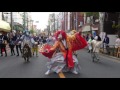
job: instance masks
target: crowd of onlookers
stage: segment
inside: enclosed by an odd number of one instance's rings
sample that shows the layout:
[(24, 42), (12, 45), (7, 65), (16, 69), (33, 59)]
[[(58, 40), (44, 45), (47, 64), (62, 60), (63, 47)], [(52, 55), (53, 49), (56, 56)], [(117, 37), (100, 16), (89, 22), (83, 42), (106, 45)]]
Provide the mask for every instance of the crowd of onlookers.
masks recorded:
[[(0, 33), (0, 51), (1, 56), (3, 56), (3, 52), (5, 52), (5, 56), (7, 56), (7, 51), (6, 49), (8, 45), (9, 47), (11, 52), (11, 56), (15, 55), (19, 56), (22, 51), (23, 45), (27, 42), (31, 48), (32, 50), (32, 52), (33, 56), (36, 51), (36, 56), (38, 56), (38, 46), (43, 44), (45, 43), (54, 44), (55, 40), (55, 39), (52, 35), (48, 36), (42, 35), (41, 34), (37, 35), (38, 34), (34, 33), (33, 34), (28, 31), (21, 32), (19, 31), (14, 31), (9, 33), (1, 32)], [(106, 48), (106, 50), (109, 46), (109, 42), (110, 42), (108, 35), (107, 37), (107, 33), (103, 41), (100, 39), (102, 38), (98, 35), (93, 36), (90, 32), (89, 34), (83, 35), (83, 36), (86, 40), (88, 43), (88, 52), (92, 52), (90, 51), (93, 50), (92, 43), (92, 41), (96, 40), (97, 42), (101, 41), (103, 42), (102, 43), (101, 45), (99, 45), (99, 48)], [(117, 50), (120, 45), (120, 35), (118, 35), (118, 37), (116, 39), (115, 43), (115, 47)]]
[(39, 34), (38, 36), (36, 33), (33, 33), (33, 34), (28, 31), (20, 32), (22, 31), (14, 31), (9, 33), (4, 32), (0, 32), (0, 52), (1, 56), (3, 56), (3, 52), (5, 52), (5, 54), (6, 58), (8, 54), (7, 53), (7, 49), (6, 51), (7, 46), (9, 47), (11, 52), (11, 56), (15, 55), (19, 56), (20, 54), (21, 52), (22, 54), (22, 49), (25, 43), (29, 43), (28, 44), (31, 48), (33, 56), (36, 51), (36, 56), (38, 56), (38, 46), (44, 44), (44, 43), (48, 43), (53, 44), (49, 42), (52, 41), (53, 37), (51, 35), (50, 37), (43, 35)]
[[(92, 43), (92, 41), (96, 40), (95, 39), (99, 42), (100, 41), (102, 41), (100, 46), (99, 44), (99, 49), (102, 48), (106, 51), (104, 52), (108, 54), (111, 52), (109, 52), (110, 50), (110, 46), (114, 46), (116, 52), (117, 52), (119, 47), (120, 47), (120, 36), (119, 34), (114, 42), (116, 43), (113, 45), (109, 45), (110, 41), (110, 39), (107, 35), (107, 33), (105, 36), (103, 40), (101, 38), (99, 35), (94, 36), (90, 33), (82, 36), (86, 39), (86, 40), (88, 43), (88, 53), (92, 52), (90, 51), (93, 50)], [(98, 38), (96, 38), (96, 37), (97, 37)]]

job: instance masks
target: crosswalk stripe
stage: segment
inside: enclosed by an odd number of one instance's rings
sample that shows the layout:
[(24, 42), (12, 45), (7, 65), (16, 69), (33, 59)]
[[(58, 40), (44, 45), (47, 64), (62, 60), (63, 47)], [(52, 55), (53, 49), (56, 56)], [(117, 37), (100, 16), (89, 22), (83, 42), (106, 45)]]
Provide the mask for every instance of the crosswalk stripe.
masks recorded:
[(61, 78), (65, 78), (65, 76), (61, 71), (59, 74), (60, 79)]

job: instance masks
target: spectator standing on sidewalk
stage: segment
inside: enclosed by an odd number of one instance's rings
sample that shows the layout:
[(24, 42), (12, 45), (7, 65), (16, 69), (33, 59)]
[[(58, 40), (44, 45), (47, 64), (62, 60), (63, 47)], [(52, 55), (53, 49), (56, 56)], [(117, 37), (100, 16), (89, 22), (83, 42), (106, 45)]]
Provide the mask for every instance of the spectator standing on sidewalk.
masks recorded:
[(109, 37), (107, 35), (106, 33), (106, 35), (103, 42), (104, 43), (104, 47), (106, 50), (107, 55), (109, 52), (109, 47), (108, 49), (109, 45)]
[(15, 55), (14, 46), (15, 48), (15, 39), (16, 41), (15, 34), (14, 36), (12, 32), (11, 34), (8, 38), (9, 46), (11, 50), (11, 56)]
[(5, 57), (7, 57), (7, 53), (6, 49), (7, 41), (8, 41), (7, 37), (4, 32), (1, 32), (0, 35), (0, 47), (1, 51), (0, 49), (1, 53), (1, 56), (3, 56), (3, 49), (5, 52)]
[(16, 36), (16, 46), (17, 56), (19, 56), (19, 49), (22, 54), (21, 43), (21, 38), (22, 36), (19, 31), (17, 31)]
[(118, 51), (118, 47), (120, 47), (120, 35), (118, 35), (118, 37), (115, 42), (115, 47), (116, 53)]

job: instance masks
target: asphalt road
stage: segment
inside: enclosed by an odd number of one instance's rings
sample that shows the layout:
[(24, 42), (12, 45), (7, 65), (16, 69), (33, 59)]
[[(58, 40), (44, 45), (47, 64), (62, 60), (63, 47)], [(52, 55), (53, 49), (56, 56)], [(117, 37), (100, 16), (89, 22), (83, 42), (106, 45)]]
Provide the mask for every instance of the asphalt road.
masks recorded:
[(112, 58), (107, 57), (100, 55), (100, 61), (98, 63), (94, 62), (92, 62), (91, 56), (89, 52), (88, 54), (86, 50), (81, 50), (80, 52), (79, 50), (78, 60), (79, 58), (79, 63), (81, 67), (81, 73), (78, 75), (71, 75), (71, 73), (65, 73), (65, 76), (68, 78), (120, 78), (120, 69), (119, 71), (120, 67), (120, 61), (118, 60), (116, 60)]
[[(48, 59), (40, 54), (39, 53), (39, 57), (35, 57), (35, 56), (31, 58), (29, 63), (25, 63), (22, 57), (20, 55), (19, 57), (15, 56), (10, 56), (8, 53), (8, 57), (0, 57), (0, 78), (60, 78), (58, 74), (54, 73), (51, 73), (51, 74), (47, 76), (44, 74), (47, 70), (46, 66), (45, 65)], [(78, 56), (79, 61), (81, 68), (81, 73), (77, 75), (75, 75), (69, 72), (67, 73), (63, 73), (66, 79), (67, 78), (120, 78), (120, 61), (118, 61), (114, 59), (108, 57), (102, 56), (100, 57), (100, 61), (97, 63), (93, 63), (91, 57), (91, 55), (85, 50), (80, 50)]]
[(22, 57), (20, 56), (16, 57), (18, 56), (10, 56), (10, 54), (8, 54), (8, 57), (0, 57), (0, 78), (59, 78), (59, 76), (55, 73), (48, 76), (47, 76), (44, 74), (47, 70), (46, 65), (45, 65), (47, 61), (47, 58), (43, 56), (40, 54), (39, 53), (39, 57), (37, 57), (35, 56), (30, 59), (30, 62), (26, 63)]

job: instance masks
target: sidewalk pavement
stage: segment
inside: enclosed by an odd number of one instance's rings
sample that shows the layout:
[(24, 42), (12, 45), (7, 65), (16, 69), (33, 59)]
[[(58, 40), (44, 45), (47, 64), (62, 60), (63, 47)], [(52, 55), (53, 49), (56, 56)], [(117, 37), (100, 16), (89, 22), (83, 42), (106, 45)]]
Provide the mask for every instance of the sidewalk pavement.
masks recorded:
[(107, 57), (112, 58), (116, 60), (120, 60), (120, 58), (119, 58), (112, 56), (100, 53), (100, 55), (106, 56)]
[[(120, 58), (119, 58), (109, 55), (101, 53), (100, 54), (100, 55), (105, 56), (109, 58), (115, 59), (116, 60), (120, 60)], [(85, 49), (86, 51), (88, 50), (86, 49)]]

